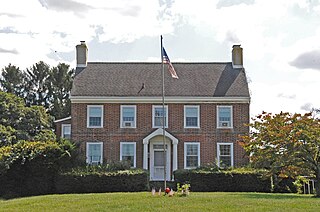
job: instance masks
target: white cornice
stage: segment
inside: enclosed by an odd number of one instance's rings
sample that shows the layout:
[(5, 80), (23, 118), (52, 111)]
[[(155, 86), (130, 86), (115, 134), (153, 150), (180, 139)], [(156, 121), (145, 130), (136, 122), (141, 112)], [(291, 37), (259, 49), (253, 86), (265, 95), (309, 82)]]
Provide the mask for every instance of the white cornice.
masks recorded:
[[(70, 97), (72, 103), (162, 103), (162, 97), (140, 97), (135, 96), (129, 97), (110, 97), (90, 96), (92, 97), (84, 96), (71, 96), (71, 99)], [(177, 97), (167, 96), (169, 97), (165, 97), (165, 102), (168, 103), (250, 103), (250, 97)]]
[(71, 119), (71, 116), (68, 117), (60, 119), (54, 121), (54, 123), (56, 123), (64, 121)]

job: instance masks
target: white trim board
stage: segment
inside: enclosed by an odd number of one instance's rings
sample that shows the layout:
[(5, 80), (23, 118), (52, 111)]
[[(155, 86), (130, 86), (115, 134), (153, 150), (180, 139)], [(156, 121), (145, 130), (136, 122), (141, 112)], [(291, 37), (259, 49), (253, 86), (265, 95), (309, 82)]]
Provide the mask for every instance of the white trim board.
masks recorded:
[[(157, 103), (161, 104), (162, 102), (162, 97), (139, 97), (135, 96), (121, 97), (117, 97), (95, 96), (71, 96), (70, 98), (72, 103)], [(195, 97), (180, 97), (166, 96), (166, 103), (250, 103), (250, 97)]]

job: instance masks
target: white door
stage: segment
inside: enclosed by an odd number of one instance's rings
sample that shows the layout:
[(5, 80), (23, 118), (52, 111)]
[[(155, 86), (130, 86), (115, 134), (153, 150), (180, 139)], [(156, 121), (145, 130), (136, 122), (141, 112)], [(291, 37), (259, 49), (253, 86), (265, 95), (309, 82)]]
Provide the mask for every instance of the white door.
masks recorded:
[[(156, 181), (160, 181), (164, 180), (164, 149), (164, 145), (159, 143), (153, 143), (155, 144), (151, 144), (151, 148), (150, 167), (150, 176), (151, 180)], [(166, 153), (166, 179), (170, 181), (170, 145), (166, 145), (167, 148)]]

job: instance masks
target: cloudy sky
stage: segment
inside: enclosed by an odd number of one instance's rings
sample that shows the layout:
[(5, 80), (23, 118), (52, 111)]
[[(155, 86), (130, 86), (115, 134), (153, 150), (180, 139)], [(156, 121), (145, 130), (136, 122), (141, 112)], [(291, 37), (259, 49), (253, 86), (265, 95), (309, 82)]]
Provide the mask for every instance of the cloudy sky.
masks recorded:
[(226, 62), (231, 61), (231, 50), (233, 44), (242, 44), (244, 55), (244, 64), (249, 80), (250, 91), (252, 95), (251, 108), (251, 114), (256, 115), (264, 111), (277, 113), (281, 111), (298, 112), (305, 112), (313, 108), (320, 108), (320, 0), (280, 0), (274, 1), (260, 0), (118, 0), (7, 0), (2, 2), (0, 9), (0, 69), (11, 63), (24, 69), (41, 60), (53, 66), (63, 61), (75, 68), (75, 47), (81, 40), (85, 40), (89, 48), (89, 61), (160, 61), (160, 35), (164, 35), (164, 44), (172, 62)]

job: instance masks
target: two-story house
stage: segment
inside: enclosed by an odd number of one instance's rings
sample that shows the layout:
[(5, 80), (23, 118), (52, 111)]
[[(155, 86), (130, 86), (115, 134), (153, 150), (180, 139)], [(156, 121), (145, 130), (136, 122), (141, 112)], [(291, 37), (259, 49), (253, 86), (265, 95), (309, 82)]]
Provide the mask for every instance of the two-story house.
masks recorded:
[[(162, 63), (126, 62), (87, 62), (88, 49), (86, 44), (83, 40), (76, 48), (77, 64), (76, 73), (71, 94), (71, 118), (60, 120), (62, 124), (67, 121), (66, 129), (69, 130), (69, 123), (71, 119), (71, 139), (80, 144), (81, 151), (87, 163), (92, 164), (102, 163), (110, 161), (130, 160), (131, 166), (150, 170), (150, 180), (164, 180), (164, 155), (166, 159), (166, 171), (168, 180), (172, 179), (172, 172), (177, 169), (191, 169), (207, 163), (216, 163), (220, 166), (241, 166), (248, 162), (243, 149), (237, 142), (239, 134), (248, 133), (249, 129), (245, 124), (249, 124), (249, 114), (250, 96), (245, 71), (243, 67), (242, 48), (238, 45), (234, 45), (232, 51), (232, 62), (214, 62), (172, 63), (180, 79), (173, 79), (166, 69), (165, 76), (165, 109), (162, 108)], [(165, 133), (162, 129), (162, 120), (163, 112), (165, 117)], [(164, 153), (163, 134), (165, 134), (166, 157)]]

